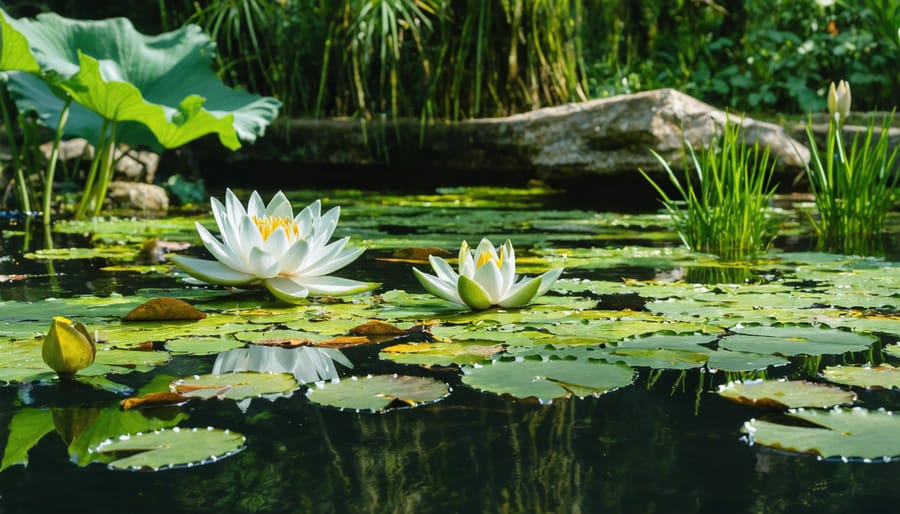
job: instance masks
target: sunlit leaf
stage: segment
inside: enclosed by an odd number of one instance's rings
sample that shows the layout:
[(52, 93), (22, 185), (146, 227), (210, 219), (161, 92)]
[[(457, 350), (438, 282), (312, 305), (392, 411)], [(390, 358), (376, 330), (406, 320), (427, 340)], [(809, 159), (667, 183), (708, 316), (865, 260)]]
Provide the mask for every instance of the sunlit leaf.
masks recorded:
[(532, 361), (526, 360), (521, 362), (499, 361), (484, 366), (464, 367), (463, 383), (476, 389), (522, 399), (534, 399), (544, 403), (571, 396), (584, 397), (592, 395), (597, 396), (624, 386), (631, 384), (634, 378), (634, 370), (626, 365), (598, 362), (574, 361)]
[(447, 396), (451, 390), (447, 384), (429, 378), (409, 376), (387, 375), (375, 375), (373, 376), (344, 378), (339, 381), (318, 384), (308, 390), (307, 397), (314, 403), (335, 408), (358, 411), (383, 412), (387, 410), (420, 406), (436, 402)]
[(895, 367), (888, 364), (882, 364), (878, 366), (829, 366), (823, 370), (822, 375), (826, 380), (836, 383), (858, 387), (880, 389), (900, 389), (900, 368)]
[(185, 378), (172, 382), (171, 387), (173, 391), (186, 397), (208, 399), (212, 398), (238, 400), (261, 397), (268, 395), (280, 395), (292, 392), (300, 386), (291, 374), (285, 373), (241, 372), (230, 373), (201, 375)]
[(8, 435), (5, 443), (2, 463), (0, 463), (0, 471), (17, 464), (28, 464), (28, 451), (46, 435), (54, 430), (54, 422), (51, 412), (46, 409), (24, 408), (13, 414), (6, 431)]
[(868, 349), (877, 338), (873, 336), (853, 333), (848, 331), (817, 327), (784, 325), (734, 328), (736, 334), (723, 337), (719, 342), (719, 347), (731, 350), (767, 354), (775, 354), (787, 356), (796, 355), (815, 355), (840, 354)]
[(204, 319), (206, 315), (185, 301), (177, 298), (165, 297), (160, 297), (149, 300), (136, 307), (124, 316), (122, 321), (156, 321), (195, 320)]
[(244, 449), (246, 439), (242, 434), (210, 427), (204, 428), (175, 428), (145, 433), (138, 433), (107, 440), (97, 445), (96, 452), (111, 455), (128, 455), (108, 463), (110, 469), (135, 471), (146, 470), (155, 471), (209, 464), (233, 455)]
[(888, 411), (872, 411), (860, 408), (847, 409), (834, 409), (826, 411), (805, 409), (791, 410), (785, 422), (792, 418), (810, 423), (815, 426), (799, 426), (761, 419), (754, 419), (745, 423), (743, 429), (750, 443), (793, 453), (810, 454), (826, 459), (849, 459), (869, 461), (887, 461), (900, 456), (900, 438), (895, 436), (900, 430), (900, 417)]
[(834, 387), (803, 381), (773, 380), (755, 380), (757, 381), (731, 382), (719, 387), (718, 394), (723, 397), (739, 403), (781, 409), (804, 407), (812, 407), (825, 408), (852, 403), (856, 398), (856, 394)]

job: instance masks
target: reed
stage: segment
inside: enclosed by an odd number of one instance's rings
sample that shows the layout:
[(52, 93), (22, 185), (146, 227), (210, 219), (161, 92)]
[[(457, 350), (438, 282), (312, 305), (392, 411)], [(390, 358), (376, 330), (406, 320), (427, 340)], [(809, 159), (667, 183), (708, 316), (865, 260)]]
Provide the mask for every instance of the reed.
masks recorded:
[(770, 159), (768, 147), (763, 148), (757, 140), (752, 146), (746, 142), (740, 123), (732, 123), (726, 119), (721, 136), (712, 138), (708, 146), (698, 152), (688, 142), (684, 141), (683, 179), (662, 156), (651, 150), (662, 166), (676, 193), (670, 195), (663, 186), (649, 176), (643, 169), (638, 169), (659, 194), (662, 202), (671, 217), (684, 244), (693, 251), (715, 254), (725, 261), (738, 261), (766, 252), (777, 233), (777, 221), (766, 211), (775, 189), (772, 180), (774, 160)]

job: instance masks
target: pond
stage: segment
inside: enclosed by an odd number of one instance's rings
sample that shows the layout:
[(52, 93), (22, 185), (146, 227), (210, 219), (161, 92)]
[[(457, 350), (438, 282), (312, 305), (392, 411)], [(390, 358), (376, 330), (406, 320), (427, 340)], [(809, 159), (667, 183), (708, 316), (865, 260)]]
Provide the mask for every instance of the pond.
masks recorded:
[[(610, 213), (570, 204), (563, 195), (542, 189), (448, 188), (427, 195), (338, 190), (288, 192), (295, 208), (321, 197), (324, 207), (342, 206), (336, 235), (368, 250), (338, 276), (383, 284), (371, 292), (337, 299), (313, 298), (299, 305), (280, 304), (264, 289), (237, 290), (192, 284), (163, 258), (166, 251), (206, 258), (193, 221), (215, 229), (208, 211), (156, 220), (117, 218), (55, 224), (47, 246), (43, 231), (7, 223), (0, 246), (0, 387), (1, 512), (273, 512), (619, 512), (715, 513), (722, 512), (890, 512), (899, 504), (900, 428), (889, 413), (897, 409), (900, 268), (895, 215), (880, 258), (817, 253), (807, 220), (808, 206), (775, 212), (783, 220), (777, 247), (755, 262), (729, 266), (682, 249), (667, 217), (656, 213)], [(426, 294), (411, 270), (431, 271), (418, 249), (439, 248), (455, 253), (463, 239), (475, 245), (482, 237), (515, 244), (518, 273), (532, 276), (563, 265), (565, 270), (550, 292), (525, 307), (472, 312)], [(40, 360), (40, 344), (55, 315), (82, 323), (98, 337), (98, 360), (72, 379), (60, 380)], [(206, 315), (197, 321), (123, 321), (122, 316), (156, 298), (180, 298)], [(175, 388), (184, 395), (176, 401), (151, 401), (125, 410), (121, 401)], [(161, 460), (146, 457), (149, 448), (161, 451)], [(144, 443), (111, 452), (114, 444)]]

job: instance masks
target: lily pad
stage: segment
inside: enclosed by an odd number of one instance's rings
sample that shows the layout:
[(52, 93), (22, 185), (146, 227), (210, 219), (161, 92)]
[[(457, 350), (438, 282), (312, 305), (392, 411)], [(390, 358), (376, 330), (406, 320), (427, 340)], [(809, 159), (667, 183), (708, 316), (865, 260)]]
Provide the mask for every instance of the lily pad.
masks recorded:
[(379, 413), (398, 408), (416, 407), (436, 402), (449, 395), (450, 389), (447, 384), (430, 378), (398, 375), (371, 375), (364, 377), (351, 377), (327, 383), (318, 384), (307, 392), (308, 399), (315, 403), (341, 409)]
[(720, 396), (739, 403), (782, 409), (805, 407), (829, 408), (837, 405), (853, 403), (857, 394), (834, 387), (803, 381), (773, 380), (757, 380), (741, 382), (730, 382), (720, 387), (718, 392)]
[(237, 373), (211, 374), (203, 375), (180, 379), (171, 383), (170, 388), (185, 397), (208, 399), (214, 398), (236, 400), (241, 400), (269, 395), (281, 395), (290, 393), (300, 386), (291, 374), (282, 373), (235, 372)]
[(480, 390), (522, 399), (535, 399), (542, 403), (549, 403), (556, 399), (566, 398), (573, 395), (578, 397), (597, 396), (631, 384), (634, 378), (635, 371), (626, 365), (592, 361), (523, 361), (497, 361), (488, 365), (463, 368), (464, 374), (462, 381), (468, 386)]
[(238, 341), (234, 338), (194, 337), (185, 337), (167, 341), (165, 345), (167, 351), (174, 355), (178, 354), (199, 355), (210, 355), (245, 346), (245, 343)]
[(887, 462), (900, 456), (900, 438), (895, 436), (900, 430), (900, 418), (889, 411), (872, 411), (856, 407), (851, 409), (833, 409), (828, 411), (804, 409), (791, 410), (787, 420), (794, 419), (809, 423), (814, 426), (796, 426), (760, 419), (753, 419), (745, 423), (743, 429), (749, 443), (768, 447), (787, 452), (814, 455), (821, 459), (862, 460), (866, 462), (877, 461)]
[(830, 366), (824, 369), (822, 374), (825, 379), (831, 382), (858, 387), (881, 389), (900, 389), (900, 368), (885, 364), (877, 366)]
[(233, 455), (244, 449), (246, 439), (242, 434), (210, 427), (204, 428), (175, 428), (145, 433), (138, 433), (107, 440), (99, 444), (94, 451), (98, 453), (115, 455), (120, 453), (128, 456), (113, 461), (108, 464), (109, 469), (134, 471), (145, 470), (155, 471), (210, 464)]
[(866, 350), (878, 339), (873, 336), (860, 334), (847, 331), (821, 327), (785, 325), (777, 326), (744, 327), (733, 329), (736, 333), (722, 338), (719, 342), (719, 347), (736, 351), (745, 351), (764, 354), (774, 354), (786, 356), (801, 355), (820, 355), (841, 354), (849, 352)]
[(416, 342), (393, 345), (386, 348), (379, 353), (380, 358), (403, 364), (409, 364), (429, 366), (446, 366), (478, 363), (489, 361), (491, 357), (503, 351), (503, 346), (493, 341), (463, 341), (459, 342)]

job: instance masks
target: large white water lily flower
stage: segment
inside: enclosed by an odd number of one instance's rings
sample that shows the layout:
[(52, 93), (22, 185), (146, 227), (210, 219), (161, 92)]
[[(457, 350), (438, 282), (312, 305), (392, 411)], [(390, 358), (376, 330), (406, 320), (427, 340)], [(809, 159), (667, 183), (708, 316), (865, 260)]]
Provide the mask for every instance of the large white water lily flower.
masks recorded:
[(170, 260), (194, 278), (219, 285), (242, 285), (260, 282), (279, 299), (293, 304), (310, 295), (341, 295), (352, 294), (372, 289), (378, 285), (328, 275), (352, 262), (363, 253), (364, 248), (346, 248), (348, 237), (328, 243), (339, 220), (340, 208), (336, 207), (321, 215), (321, 201), (316, 200), (295, 216), (288, 198), (280, 190), (266, 206), (257, 192), (253, 191), (246, 209), (230, 189), (226, 193), (225, 205), (215, 198), (211, 199), (212, 209), (222, 240), (215, 238), (199, 221), (195, 224), (204, 245), (216, 261), (180, 256), (171, 256)]
[(445, 300), (464, 305), (476, 310), (485, 309), (495, 305), (510, 308), (521, 307), (547, 292), (563, 271), (563, 268), (556, 268), (539, 276), (530, 278), (524, 277), (517, 281), (515, 269), (515, 256), (512, 243), (508, 240), (497, 249), (488, 239), (483, 238), (473, 253), (465, 241), (461, 245), (458, 262), (458, 273), (442, 258), (431, 255), (429, 261), (436, 274), (432, 275), (424, 273), (414, 268), (414, 273), (427, 291)]

